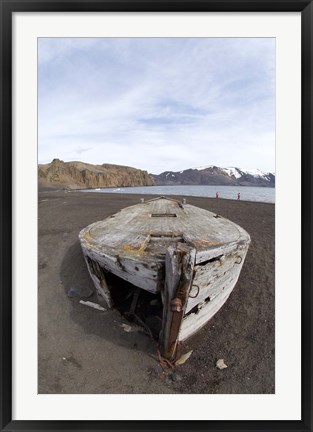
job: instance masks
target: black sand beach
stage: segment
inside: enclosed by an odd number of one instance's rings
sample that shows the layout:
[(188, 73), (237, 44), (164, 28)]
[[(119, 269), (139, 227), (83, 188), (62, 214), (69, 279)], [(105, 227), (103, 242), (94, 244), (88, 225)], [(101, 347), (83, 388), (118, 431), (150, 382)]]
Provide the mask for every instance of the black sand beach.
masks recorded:
[[(78, 239), (78, 232), (89, 224), (115, 213), (121, 208), (141, 202), (139, 195), (41, 191), (39, 195), (38, 231), (39, 297), (38, 311), (39, 325), (39, 393), (59, 394), (88, 393), (120, 394), (157, 393), (210, 393), (263, 394), (275, 392), (275, 308), (275, 206), (270, 204), (191, 197), (186, 197), (188, 203), (216, 212), (243, 227), (251, 235), (251, 244), (239, 280), (226, 304), (199, 333), (184, 343), (183, 352), (194, 350), (188, 362), (165, 374), (158, 361), (156, 346), (148, 335), (121, 316), (117, 310), (99, 311), (78, 303), (80, 299), (97, 301), (92, 292), (93, 286), (84, 261)], [(220, 371), (216, 366), (216, 360), (223, 358), (228, 367)], [(127, 333), (121, 324), (130, 324), (133, 330)]]

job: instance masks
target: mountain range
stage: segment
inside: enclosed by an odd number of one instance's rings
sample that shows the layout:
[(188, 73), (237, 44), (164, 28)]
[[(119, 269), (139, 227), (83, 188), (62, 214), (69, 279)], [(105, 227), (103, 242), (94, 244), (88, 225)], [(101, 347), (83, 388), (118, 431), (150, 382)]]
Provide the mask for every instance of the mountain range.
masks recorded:
[(245, 169), (234, 167), (222, 168), (212, 165), (195, 168), (192, 168), (181, 171), (165, 171), (158, 175), (150, 174), (154, 180), (156, 185), (224, 185), (268, 187), (275, 187), (275, 174), (270, 172), (266, 172), (256, 169)]
[(38, 181), (40, 189), (47, 188), (61, 188), (80, 189), (114, 187), (143, 186), (160, 185), (218, 185), (251, 186), (275, 187), (275, 174), (258, 170), (249, 170), (235, 167), (227, 168), (221, 168), (213, 165), (187, 169), (182, 171), (166, 171), (157, 175), (138, 169), (132, 167), (108, 164), (95, 165), (78, 161), (70, 162), (65, 162), (59, 159), (54, 159), (51, 163), (38, 165)]

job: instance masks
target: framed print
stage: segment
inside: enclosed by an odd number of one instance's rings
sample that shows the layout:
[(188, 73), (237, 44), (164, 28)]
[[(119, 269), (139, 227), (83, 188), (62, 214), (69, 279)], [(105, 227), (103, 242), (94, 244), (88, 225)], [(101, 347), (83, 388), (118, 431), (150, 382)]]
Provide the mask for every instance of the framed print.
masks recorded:
[(293, 1), (145, 2), (62, 2), (1, 0), (1, 108), (1, 430), (242, 430), (312, 430), (311, 210), (312, 80), (312, 1)]

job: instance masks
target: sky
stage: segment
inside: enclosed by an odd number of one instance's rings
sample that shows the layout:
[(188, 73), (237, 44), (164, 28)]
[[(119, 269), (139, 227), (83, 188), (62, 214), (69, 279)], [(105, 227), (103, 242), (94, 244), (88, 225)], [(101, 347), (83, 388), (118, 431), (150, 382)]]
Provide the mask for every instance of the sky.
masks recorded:
[(50, 163), (55, 157), (65, 161), (81, 161), (96, 164), (108, 163), (135, 167), (156, 174), (166, 171), (176, 171), (208, 165), (257, 169), (267, 172), (275, 172), (275, 39), (271, 38), (40, 38), (38, 42), (38, 163)]

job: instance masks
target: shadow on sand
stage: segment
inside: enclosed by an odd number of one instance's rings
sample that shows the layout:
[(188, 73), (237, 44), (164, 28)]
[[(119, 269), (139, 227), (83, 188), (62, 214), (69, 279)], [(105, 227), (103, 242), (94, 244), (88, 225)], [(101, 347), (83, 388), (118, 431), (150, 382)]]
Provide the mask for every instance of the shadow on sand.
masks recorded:
[[(141, 350), (147, 354), (155, 356), (156, 351), (157, 341), (142, 328), (135, 323), (127, 320), (124, 314), (129, 309), (131, 302), (131, 293), (136, 287), (118, 278), (109, 277), (109, 283), (115, 296), (114, 301), (119, 303), (119, 310), (106, 308), (106, 311), (100, 311), (80, 304), (79, 300), (90, 301), (98, 304), (97, 297), (83, 255), (79, 240), (70, 246), (65, 254), (61, 264), (60, 276), (64, 289), (66, 300), (72, 303), (71, 319), (82, 327), (82, 331), (87, 335), (93, 335), (105, 340), (108, 340), (124, 347)], [(148, 293), (142, 292), (142, 302), (146, 304), (152, 301)], [(125, 324), (131, 327), (132, 331), (125, 331)], [(127, 300), (121, 301), (122, 294)]]

